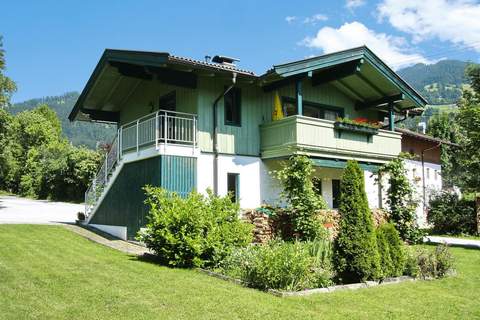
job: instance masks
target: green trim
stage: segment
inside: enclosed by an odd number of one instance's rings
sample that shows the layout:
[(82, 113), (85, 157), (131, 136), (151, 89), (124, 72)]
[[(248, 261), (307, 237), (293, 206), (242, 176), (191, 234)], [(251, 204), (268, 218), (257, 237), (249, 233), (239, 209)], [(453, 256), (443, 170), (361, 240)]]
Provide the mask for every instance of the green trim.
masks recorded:
[(395, 86), (399, 88), (407, 97), (420, 107), (424, 107), (428, 102), (413, 88), (407, 83), (370, 50), (365, 46), (364, 46), (324, 55), (312, 58), (281, 65), (277, 65), (273, 67), (274, 72), (283, 78), (293, 76), (331, 67), (363, 58), (372, 65), (372, 67), (387, 79)]
[(321, 70), (315, 73), (313, 71), (309, 71), (309, 73), (312, 73), (312, 86), (316, 86), (336, 80), (342, 79), (349, 76), (357, 74), (361, 71), (361, 66), (365, 60), (360, 59), (349, 62), (346, 62), (333, 67)]
[(297, 80), (295, 84), (296, 98), (297, 114), (299, 115), (303, 115), (303, 99), (302, 86), (302, 82), (301, 80)]
[(74, 121), (79, 111), (81, 110), (86, 98), (95, 84), (95, 83), (101, 75), (110, 61), (130, 63), (143, 65), (147, 64), (155, 66), (164, 66), (168, 60), (169, 54), (165, 52), (159, 52), (155, 53), (151, 52), (145, 52), (121, 50), (106, 49), (102, 55), (87, 83), (80, 95), (71, 112), (68, 117), (69, 121)]
[[(346, 166), (347, 162), (346, 160), (336, 159), (313, 158), (311, 158), (311, 159), (312, 161), (314, 166), (331, 168), (344, 169)], [(377, 172), (381, 164), (375, 164), (362, 162), (358, 162), (363, 171), (364, 170), (370, 171), (373, 172)]]

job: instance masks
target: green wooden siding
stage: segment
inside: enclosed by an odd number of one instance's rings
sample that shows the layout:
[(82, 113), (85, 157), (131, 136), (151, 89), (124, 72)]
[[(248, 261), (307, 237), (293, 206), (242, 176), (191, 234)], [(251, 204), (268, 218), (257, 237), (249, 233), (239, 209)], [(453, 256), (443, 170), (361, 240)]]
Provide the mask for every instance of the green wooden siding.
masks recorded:
[(182, 196), (186, 196), (190, 192), (196, 187), (196, 158), (190, 157), (168, 156), (162, 156), (161, 167), (161, 176), (160, 183), (163, 188), (173, 191)]
[[(198, 117), (198, 141), (200, 150), (204, 152), (213, 152), (213, 141), (212, 137), (213, 125), (213, 102), (231, 82), (225, 78), (209, 77), (199, 78), (197, 90), (171, 86), (151, 81), (139, 80), (135, 89), (125, 103), (120, 114), (121, 124), (134, 120), (151, 112), (158, 109), (158, 101), (159, 97), (173, 90), (177, 92), (177, 110), (183, 112), (196, 113)], [(273, 109), (274, 92), (264, 92), (260, 86), (239, 81), (236, 86), (240, 88), (242, 93), (241, 120), (241, 126), (226, 125), (224, 121), (224, 99), (219, 100), (217, 113), (218, 125), (218, 138), (219, 152), (225, 154), (231, 154), (259, 156), (261, 151), (260, 131), (259, 126), (270, 122)], [(355, 104), (353, 99), (341, 91), (334, 84), (326, 84), (313, 87), (310, 79), (305, 79), (302, 83), (304, 100), (327, 105), (335, 106), (344, 109), (345, 116), (350, 118), (365, 117), (376, 120), (377, 115), (376, 111), (355, 111)], [(280, 96), (295, 97), (295, 86), (293, 83), (278, 90)]]
[(137, 81), (131, 94), (125, 101), (120, 113), (120, 125), (130, 122), (155, 111), (163, 107), (158, 105), (160, 97), (174, 90), (176, 91), (176, 101), (177, 111), (189, 113), (197, 113), (197, 90), (174, 86), (163, 84), (159, 82), (143, 80), (137, 80)]
[(167, 156), (160, 156), (126, 164), (124, 166), (97, 210), (90, 223), (95, 224), (122, 226), (127, 226), (127, 237), (132, 240), (139, 229), (145, 225), (148, 209), (144, 203), (145, 197), (142, 187), (147, 184), (155, 186), (161, 186), (169, 190), (177, 192), (183, 196), (194, 189), (196, 184), (196, 159), (191, 157)]
[[(226, 125), (224, 121), (225, 117), (224, 112), (224, 102), (222, 98), (218, 104), (217, 116), (218, 122), (218, 144), (220, 153), (258, 156), (260, 152), (260, 146), (259, 125), (271, 121), (271, 117), (273, 101), (273, 97), (272, 93), (264, 93), (262, 89), (256, 86), (239, 83), (237, 85), (241, 90), (242, 94), (241, 117), (241, 126)], [(232, 84), (227, 81), (215, 78), (213, 79), (199, 79), (198, 112), (199, 144), (201, 150), (205, 152), (213, 152), (213, 147), (212, 133), (213, 127), (213, 103), (218, 96), (223, 91), (225, 86)]]

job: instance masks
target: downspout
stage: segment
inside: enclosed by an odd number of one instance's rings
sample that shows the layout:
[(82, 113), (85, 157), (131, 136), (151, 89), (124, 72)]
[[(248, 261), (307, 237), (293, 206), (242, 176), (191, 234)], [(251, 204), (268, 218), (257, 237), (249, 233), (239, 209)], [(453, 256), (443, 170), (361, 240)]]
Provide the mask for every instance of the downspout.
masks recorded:
[(435, 149), (441, 146), (441, 143), (438, 143), (438, 144), (432, 147), (424, 149), (422, 149), (421, 154), (422, 173), (423, 194), (423, 208), (424, 214), (426, 211), (426, 189), (425, 176), (424, 157), (425, 152), (428, 151)]
[(213, 190), (215, 195), (218, 195), (218, 154), (219, 156), (218, 147), (218, 141), (217, 137), (218, 133), (218, 125), (217, 116), (218, 104), (221, 99), (235, 86), (237, 73), (232, 73), (232, 84), (223, 91), (216, 99), (213, 104), (213, 138), (212, 136), (213, 144), (213, 151), (214, 155), (213, 168)]

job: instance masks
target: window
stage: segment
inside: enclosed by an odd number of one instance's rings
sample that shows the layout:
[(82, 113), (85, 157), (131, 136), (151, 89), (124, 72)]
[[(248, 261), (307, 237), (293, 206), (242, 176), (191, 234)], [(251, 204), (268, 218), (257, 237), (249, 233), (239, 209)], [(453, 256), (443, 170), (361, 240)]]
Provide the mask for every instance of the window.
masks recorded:
[(427, 180), (430, 179), (430, 168), (427, 168)]
[(225, 124), (230, 125), (241, 126), (241, 89), (237, 88), (232, 88), (224, 97), (224, 102)]
[(228, 173), (227, 176), (227, 191), (231, 198), (232, 202), (238, 202), (239, 200), (239, 174), (235, 173)]
[[(309, 101), (303, 100), (302, 104), (303, 106), (303, 115), (309, 117), (330, 120), (335, 121), (339, 117), (344, 117), (344, 110), (338, 107), (326, 105)], [(290, 97), (282, 97), (282, 105), (285, 116), (290, 116), (299, 114), (298, 113), (295, 99)]]
[(333, 179), (332, 182), (332, 206), (335, 210), (336, 209), (339, 207), (340, 193), (340, 180)]
[(438, 172), (436, 169), (434, 172), (434, 180), (436, 181), (438, 178)]

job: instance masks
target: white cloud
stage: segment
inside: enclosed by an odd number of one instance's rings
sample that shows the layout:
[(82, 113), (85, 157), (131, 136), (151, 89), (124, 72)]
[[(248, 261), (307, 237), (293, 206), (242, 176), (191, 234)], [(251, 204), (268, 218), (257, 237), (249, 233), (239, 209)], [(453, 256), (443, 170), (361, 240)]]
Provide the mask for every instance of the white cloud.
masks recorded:
[(420, 54), (413, 52), (404, 38), (388, 35), (384, 33), (377, 33), (359, 22), (355, 21), (350, 23), (346, 23), (337, 29), (330, 27), (322, 27), (315, 36), (306, 38), (300, 43), (308, 47), (320, 49), (325, 53), (334, 52), (359, 46), (366, 45), (376, 54), (389, 65), (394, 68), (398, 68), (417, 63), (432, 63)]
[(426, 1), (404, 0), (400, 1), (396, 0), (384, 0), (378, 6), (379, 17), (381, 21), (386, 18), (392, 26), (401, 31), (412, 35), (415, 43), (430, 39), (437, 39), (460, 45), (475, 45), (476, 50), (480, 53), (480, 3), (470, 0), (432, 0)]
[(328, 16), (327, 16), (323, 14), (315, 14), (314, 16), (308, 17), (303, 20), (303, 23), (308, 24), (310, 24), (315, 25), (317, 22), (324, 21), (328, 20)]
[(346, 8), (352, 11), (354, 9), (362, 6), (366, 4), (365, 0), (346, 0), (345, 5)]
[(293, 23), (297, 18), (296, 16), (287, 16), (286, 18), (285, 16), (285, 21), (289, 24)]

